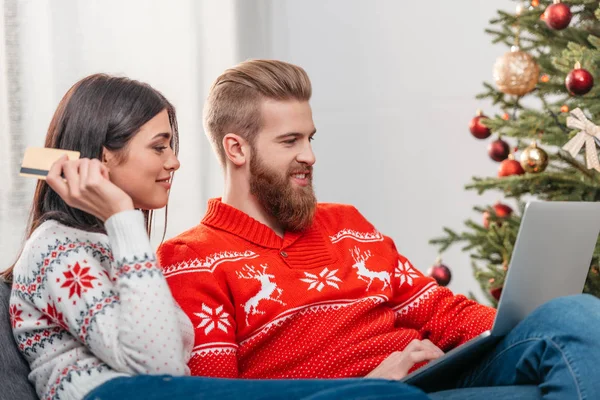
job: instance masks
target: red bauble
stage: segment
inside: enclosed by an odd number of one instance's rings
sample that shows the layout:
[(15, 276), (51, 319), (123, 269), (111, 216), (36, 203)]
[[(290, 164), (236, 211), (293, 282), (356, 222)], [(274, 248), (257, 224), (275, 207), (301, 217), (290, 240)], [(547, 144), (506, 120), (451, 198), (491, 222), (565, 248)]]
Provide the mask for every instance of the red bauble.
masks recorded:
[(469, 128), (470, 131), (473, 136), (479, 139), (485, 139), (491, 135), (491, 130), (487, 127), (481, 123), (481, 120), (488, 118), (478, 109), (477, 116), (470, 121)]
[(435, 265), (434, 265), (428, 270), (427, 275), (435, 279), (439, 286), (447, 286), (451, 279), (451, 273), (450, 269), (446, 266), (438, 262), (437, 261)]
[(490, 290), (490, 294), (497, 300), (495, 301), (499, 301), (502, 293), (502, 287), (498, 287)]
[(510, 148), (507, 142), (503, 141), (503, 140), (499, 138), (488, 145), (488, 155), (495, 161), (500, 162), (504, 160), (509, 156), (510, 152)]
[(592, 74), (588, 71), (584, 69), (578, 68), (578, 64), (567, 76), (565, 80), (565, 85), (569, 92), (573, 95), (583, 95), (589, 92), (593, 88), (594, 80)]
[[(493, 206), (495, 217), (499, 219), (509, 218), (513, 211), (512, 208), (499, 202)], [(490, 223), (489, 219), (490, 215), (488, 210), (483, 213), (483, 224), (485, 228), (489, 228), (489, 223)], [(497, 220), (497, 223), (500, 227), (501, 222)]]
[(505, 177), (515, 175), (523, 175), (525, 172), (518, 160), (517, 162), (511, 154), (508, 159), (504, 160), (500, 165), (498, 172), (498, 177)]
[(547, 7), (544, 13), (544, 20), (546, 24), (549, 28), (557, 30), (561, 30), (567, 27), (571, 21), (572, 15), (569, 7), (563, 3), (556, 3)]

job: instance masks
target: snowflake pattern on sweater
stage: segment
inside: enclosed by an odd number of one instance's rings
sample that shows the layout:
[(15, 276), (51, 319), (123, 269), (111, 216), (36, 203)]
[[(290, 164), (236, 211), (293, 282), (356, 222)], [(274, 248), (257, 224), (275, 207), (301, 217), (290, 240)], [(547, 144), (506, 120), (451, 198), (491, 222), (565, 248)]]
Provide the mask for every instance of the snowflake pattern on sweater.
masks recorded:
[(126, 211), (112, 216), (106, 223), (107, 234), (87, 232), (65, 226), (55, 221), (46, 221), (33, 232), (15, 266), (10, 306), (10, 314), (15, 340), (31, 367), (30, 379), (41, 399), (81, 399), (90, 391), (112, 378), (142, 373), (183, 375), (188, 371), (186, 366), (193, 343), (193, 328), (188, 318), (174, 302), (157, 262), (144, 228), (143, 215), (138, 211)]
[(286, 232), (282, 239), (269, 228), (236, 209), (213, 199), (201, 224), (164, 243), (157, 252), (174, 297), (191, 319), (195, 329), (195, 344), (189, 366), (193, 375), (250, 378), (331, 378), (365, 376), (393, 352), (403, 350), (411, 340), (427, 338), (446, 351), (463, 343), (491, 327), (496, 312), (438, 285), (430, 278), (423, 276), (396, 248), (392, 240), (379, 232), (353, 207), (333, 204), (319, 204), (312, 226), (302, 233)]

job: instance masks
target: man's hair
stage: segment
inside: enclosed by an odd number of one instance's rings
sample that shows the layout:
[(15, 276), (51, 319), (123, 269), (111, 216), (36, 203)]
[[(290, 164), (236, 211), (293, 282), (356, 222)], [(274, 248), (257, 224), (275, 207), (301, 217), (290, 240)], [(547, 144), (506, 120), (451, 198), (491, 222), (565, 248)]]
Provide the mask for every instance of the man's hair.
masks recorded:
[(228, 133), (236, 133), (253, 144), (257, 133), (262, 126), (261, 115), (261, 104), (263, 99), (309, 101), (312, 91), (310, 80), (305, 70), (298, 66), (278, 60), (248, 60), (227, 70), (217, 78), (211, 87), (204, 109), (204, 129), (223, 167), (225, 166), (225, 154), (222, 141), (224, 136)]

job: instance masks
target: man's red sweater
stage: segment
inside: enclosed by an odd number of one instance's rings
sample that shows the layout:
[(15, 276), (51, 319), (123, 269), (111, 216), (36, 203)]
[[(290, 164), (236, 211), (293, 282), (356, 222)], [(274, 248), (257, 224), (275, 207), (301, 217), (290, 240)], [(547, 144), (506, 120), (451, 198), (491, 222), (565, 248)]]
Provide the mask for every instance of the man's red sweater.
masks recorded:
[(352, 206), (319, 203), (312, 226), (302, 233), (286, 233), (282, 239), (270, 228), (215, 198), (209, 202), (207, 214), (199, 225), (164, 243), (157, 252), (173, 296), (190, 318), (195, 328), (195, 346), (189, 366), (193, 375), (220, 377), (265, 378), (324, 378), (365, 376), (394, 351), (402, 351), (412, 339), (429, 339), (445, 352), (492, 327), (495, 311), (439, 286), (431, 279), (422, 275), (406, 258), (398, 253), (392, 240), (380, 233)]

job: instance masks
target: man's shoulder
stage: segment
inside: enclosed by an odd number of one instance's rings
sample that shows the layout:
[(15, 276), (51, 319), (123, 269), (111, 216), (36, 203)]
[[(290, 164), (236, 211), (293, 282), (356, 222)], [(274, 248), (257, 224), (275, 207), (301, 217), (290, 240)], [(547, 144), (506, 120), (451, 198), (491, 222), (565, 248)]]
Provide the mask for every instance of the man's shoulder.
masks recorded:
[(218, 232), (213, 228), (202, 223), (199, 224), (163, 242), (159, 247), (159, 252), (171, 248), (176, 248), (187, 247), (194, 250), (200, 243), (205, 249), (223, 240), (223, 235)]
[(337, 203), (333, 203), (319, 202), (317, 205), (317, 209), (319, 213), (324, 213), (328, 214), (332, 213), (349, 214), (360, 214), (355, 206), (349, 204)]
[(358, 210), (355, 206), (347, 204), (333, 203), (318, 203), (316, 217), (322, 224), (332, 227), (348, 228), (353, 227), (365, 229), (367, 228), (372, 229), (372, 225), (370, 223)]
[(162, 243), (157, 250), (157, 255), (163, 270), (164, 277), (169, 280), (175, 276), (187, 278), (191, 275), (183, 275), (189, 272), (214, 272), (216, 266), (226, 261), (237, 261), (256, 257), (256, 253), (248, 247), (245, 241), (232, 234), (205, 224), (201, 223)]

